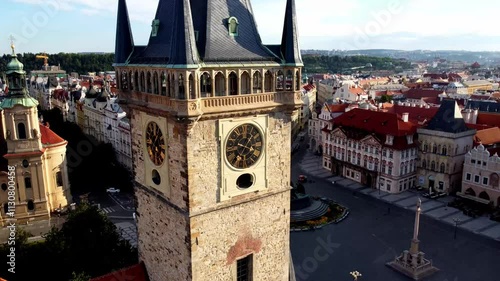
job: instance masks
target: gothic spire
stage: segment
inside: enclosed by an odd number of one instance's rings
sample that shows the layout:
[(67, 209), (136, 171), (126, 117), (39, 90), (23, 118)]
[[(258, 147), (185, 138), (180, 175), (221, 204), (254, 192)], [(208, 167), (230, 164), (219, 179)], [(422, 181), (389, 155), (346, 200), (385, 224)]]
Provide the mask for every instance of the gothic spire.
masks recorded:
[(126, 1), (127, 0), (118, 0), (117, 25), (116, 33), (115, 52), (115, 63), (125, 63), (132, 52), (134, 47), (133, 37), (132, 34)]
[(302, 66), (303, 64), (300, 52), (299, 39), (297, 24), (296, 13), (295, 0), (287, 0), (283, 32), (282, 37), (281, 48), (281, 52), (284, 60), (286, 64)]

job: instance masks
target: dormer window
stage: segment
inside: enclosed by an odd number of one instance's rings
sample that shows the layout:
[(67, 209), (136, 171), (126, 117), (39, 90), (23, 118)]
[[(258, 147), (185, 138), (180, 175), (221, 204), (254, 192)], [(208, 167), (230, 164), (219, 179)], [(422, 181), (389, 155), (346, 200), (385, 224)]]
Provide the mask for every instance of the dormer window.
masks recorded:
[(233, 17), (230, 17), (228, 20), (228, 25), (229, 35), (232, 36), (238, 36), (238, 26), (239, 24), (237, 18)]
[(386, 138), (386, 144), (388, 145), (392, 145), (393, 143), (393, 139), (395, 138), (391, 135), (387, 135)]
[(152, 37), (156, 37), (158, 33), (160, 22), (160, 20), (156, 19), (152, 21), (152, 30), (151, 35)]

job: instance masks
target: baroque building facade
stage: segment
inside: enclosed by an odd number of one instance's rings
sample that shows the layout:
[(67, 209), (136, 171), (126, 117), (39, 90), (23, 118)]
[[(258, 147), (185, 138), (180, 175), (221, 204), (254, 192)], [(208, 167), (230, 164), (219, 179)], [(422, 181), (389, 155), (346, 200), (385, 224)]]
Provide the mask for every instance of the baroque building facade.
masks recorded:
[(23, 64), (19, 62), (12, 46), (13, 52), (6, 71), (8, 86), (8, 95), (0, 102), (1, 116), (1, 144), (3, 153), (0, 181), (1, 188), (0, 193), (0, 201), (2, 205), (1, 221), (3, 226), (8, 219), (14, 218), (19, 223), (24, 223), (28, 221), (48, 219), (52, 211), (66, 207), (71, 203), (71, 199), (66, 160), (66, 141), (39, 122), (37, 109), (38, 101), (29, 95), (26, 84), (26, 73), (23, 69)]
[(323, 128), (323, 167), (331, 171), (335, 175), (339, 175), (358, 182), (368, 187), (392, 193), (398, 193), (408, 189), (416, 184), (416, 171), (418, 152), (417, 145), (416, 126), (408, 120), (408, 113), (401, 116), (397, 114), (377, 111), (371, 111), (357, 108), (347, 112), (332, 120), (328, 128)]
[(301, 88), (302, 63), (298, 41), (295, 7), (294, 0), (287, 1), (282, 41), (280, 45), (262, 45), (249, 1), (188, 0), (160, 1), (147, 46), (134, 46), (125, 0), (119, 0), (115, 61), (120, 103), (130, 115), (137, 210), (138, 244), (139, 258), (145, 264), (150, 280), (276, 280), (289, 281), (292, 266), (289, 241), (290, 205), (290, 168), (292, 117), (297, 115), (302, 105)]
[(432, 192), (440, 192), (453, 193), (460, 190), (462, 179), (462, 169), (465, 156), (472, 147), (474, 134), (475, 136), (476, 130), (467, 127), (456, 101), (448, 99), (444, 99), (441, 103), (439, 109), (426, 127), (417, 129), (420, 146), (419, 154), (418, 179), (418, 186), (427, 188)]
[(461, 195), (486, 204), (491, 204), (496, 207), (500, 206), (500, 158), (498, 154), (500, 148), (497, 147), (488, 149), (481, 144), (468, 152), (465, 157), (463, 172), (463, 178), (462, 191)]

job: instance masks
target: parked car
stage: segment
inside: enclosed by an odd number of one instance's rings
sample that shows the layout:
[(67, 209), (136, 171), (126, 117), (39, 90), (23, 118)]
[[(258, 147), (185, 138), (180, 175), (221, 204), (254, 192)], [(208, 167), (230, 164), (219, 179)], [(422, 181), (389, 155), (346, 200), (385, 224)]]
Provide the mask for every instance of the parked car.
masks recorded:
[(106, 188), (106, 192), (111, 193), (119, 193), (120, 191), (120, 189), (117, 189), (112, 187), (107, 189)]

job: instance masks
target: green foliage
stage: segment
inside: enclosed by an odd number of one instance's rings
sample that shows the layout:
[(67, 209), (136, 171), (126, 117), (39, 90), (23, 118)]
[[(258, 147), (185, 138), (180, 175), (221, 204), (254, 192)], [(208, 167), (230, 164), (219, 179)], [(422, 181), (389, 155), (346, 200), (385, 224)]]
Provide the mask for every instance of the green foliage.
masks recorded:
[(382, 95), (379, 99), (379, 101), (383, 103), (392, 101), (392, 96), (388, 95)]
[[(49, 60), (48, 58), (49, 65), (60, 65), (62, 69), (69, 73), (74, 72), (81, 74), (85, 74), (89, 72), (108, 71), (112, 71), (113, 69), (112, 64), (114, 60), (114, 54), (99, 54), (89, 53), (85, 54), (75, 53), (61, 53), (57, 54), (48, 54)], [(22, 55), (18, 53), (18, 57), (22, 62), (26, 71), (37, 70), (41, 70), (44, 62), (43, 59), (36, 59), (37, 54), (29, 53), (23, 53)], [(3, 71), (10, 60), (10, 55), (3, 55), (0, 59), (0, 71)]]
[(120, 189), (124, 191), (131, 191), (133, 188), (133, 183), (132, 175), (116, 158), (115, 152), (111, 144), (97, 141), (93, 137), (85, 135), (82, 131), (79, 126), (71, 122), (64, 122), (61, 111), (56, 108), (49, 111), (42, 111), (43, 120), (49, 123), (52, 130), (64, 139), (68, 141), (67, 152), (68, 171), (69, 171), (68, 177), (71, 185), (71, 191), (73, 195), (81, 194), (93, 191), (104, 191), (105, 188), (112, 186)]
[[(67, 220), (60, 229), (53, 228), (45, 237), (45, 242), (33, 243), (27, 243), (22, 247), (16, 247), (16, 271), (14, 275), (6, 271), (8, 267), (1, 267), (0, 275), (8, 280), (39, 280), (37, 279), (60, 281), (74, 280), (76, 281), (87, 280), (91, 277), (96, 277), (129, 266), (138, 262), (137, 251), (131, 247), (128, 241), (122, 240), (113, 223), (95, 207), (86, 204), (78, 205), (76, 210), (69, 213)], [(10, 250), (8, 245), (3, 245), (0, 250), (0, 255), (5, 259)]]
[[(305, 55), (303, 57), (304, 66), (304, 73), (349, 73), (356, 72), (351, 68), (357, 68), (357, 70), (369, 71), (374, 70), (393, 70), (399, 67), (406, 69), (410, 68), (410, 62), (406, 60), (380, 57), (360, 56), (329, 56)], [(373, 67), (360, 68), (365, 66), (370, 63)]]

